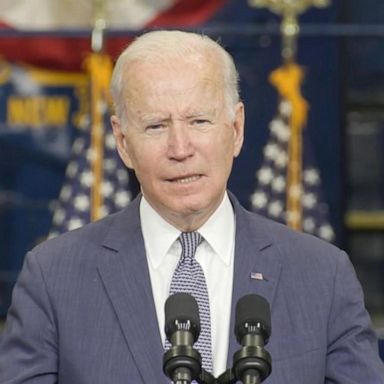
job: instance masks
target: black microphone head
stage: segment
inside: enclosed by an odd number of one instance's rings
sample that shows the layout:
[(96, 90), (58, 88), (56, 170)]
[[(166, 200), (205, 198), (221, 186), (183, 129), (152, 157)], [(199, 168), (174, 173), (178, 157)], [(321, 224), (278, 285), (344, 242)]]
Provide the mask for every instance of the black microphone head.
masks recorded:
[(244, 336), (251, 333), (263, 335), (264, 342), (266, 345), (271, 333), (271, 316), (269, 302), (261, 296), (254, 294), (250, 294), (240, 298), (236, 305), (235, 328), (235, 333), (237, 340), (240, 344)]
[(178, 330), (185, 330), (191, 332), (195, 341), (197, 340), (200, 333), (200, 322), (198, 305), (194, 297), (187, 293), (176, 293), (170, 296), (169, 296), (165, 303), (165, 332), (168, 340), (170, 341), (172, 334)]

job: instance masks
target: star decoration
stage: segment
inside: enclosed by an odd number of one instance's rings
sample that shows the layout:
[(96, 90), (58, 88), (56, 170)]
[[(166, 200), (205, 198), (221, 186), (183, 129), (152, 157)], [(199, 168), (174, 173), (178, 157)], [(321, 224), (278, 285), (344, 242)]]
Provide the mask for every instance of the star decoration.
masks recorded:
[(271, 181), (273, 177), (273, 174), (271, 169), (266, 167), (261, 169), (260, 170), (258, 173), (258, 179), (261, 184), (269, 184)]
[(255, 192), (251, 197), (251, 202), (254, 208), (261, 208), (265, 207), (267, 203), (267, 199), (265, 193), (261, 192)]

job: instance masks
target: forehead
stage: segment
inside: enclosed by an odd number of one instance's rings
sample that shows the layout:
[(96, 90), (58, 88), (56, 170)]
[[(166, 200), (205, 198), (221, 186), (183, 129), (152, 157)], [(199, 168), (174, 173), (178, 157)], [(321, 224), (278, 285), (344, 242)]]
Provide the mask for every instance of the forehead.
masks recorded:
[(208, 99), (221, 99), (224, 89), (223, 77), (220, 70), (214, 60), (201, 57), (193, 57), (179, 58), (170, 58), (160, 62), (152, 61), (138, 62), (132, 63), (126, 67), (123, 75), (124, 89), (124, 100), (126, 104), (134, 103), (139, 101), (143, 103), (148, 102), (148, 103), (164, 101), (175, 101), (183, 99), (195, 100)]

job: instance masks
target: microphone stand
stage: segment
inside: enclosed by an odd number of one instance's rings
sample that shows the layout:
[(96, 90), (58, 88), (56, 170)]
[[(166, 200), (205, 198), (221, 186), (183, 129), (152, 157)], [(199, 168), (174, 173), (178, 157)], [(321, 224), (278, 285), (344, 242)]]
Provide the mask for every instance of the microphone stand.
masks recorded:
[(189, 345), (178, 345), (172, 347), (167, 351), (165, 353), (163, 357), (163, 369), (165, 374), (176, 384), (190, 384), (194, 380), (201, 384), (216, 384), (216, 378), (210, 373), (201, 367), (201, 356), (199, 352)]
[[(227, 370), (216, 379), (212, 374), (201, 367), (201, 356), (199, 352), (190, 345), (179, 345), (171, 347), (163, 356), (163, 369), (165, 374), (176, 384), (190, 384), (194, 380), (201, 384), (234, 384), (240, 381), (244, 384), (260, 384), (268, 377), (271, 372), (271, 356), (263, 347), (251, 342), (247, 345), (243, 345), (233, 356), (233, 367)], [(245, 339), (251, 339), (258, 338), (261, 336), (255, 335), (246, 335)]]

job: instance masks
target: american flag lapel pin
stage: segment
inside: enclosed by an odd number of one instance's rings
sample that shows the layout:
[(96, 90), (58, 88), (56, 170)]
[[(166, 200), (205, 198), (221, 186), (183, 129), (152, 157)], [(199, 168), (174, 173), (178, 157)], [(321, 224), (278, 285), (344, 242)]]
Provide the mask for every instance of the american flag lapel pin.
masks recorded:
[(253, 280), (263, 281), (267, 281), (267, 280), (263, 275), (261, 272), (251, 272), (250, 277)]

